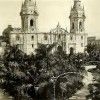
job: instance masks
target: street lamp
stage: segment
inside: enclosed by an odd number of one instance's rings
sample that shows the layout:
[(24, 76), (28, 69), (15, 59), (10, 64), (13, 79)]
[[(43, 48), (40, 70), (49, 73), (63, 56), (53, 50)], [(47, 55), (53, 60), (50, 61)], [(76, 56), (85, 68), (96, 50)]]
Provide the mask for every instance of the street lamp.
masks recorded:
[[(62, 82), (61, 81), (60, 86), (62, 90), (62, 98), (65, 98), (64, 97), (64, 91), (66, 91), (66, 87), (67, 81), (66, 83)], [(65, 99), (61, 99), (63, 100)]]
[(54, 100), (56, 100), (55, 93), (56, 95), (56, 84), (57, 78), (53, 76), (50, 81), (52, 82), (54, 87), (53, 86), (54, 92)]

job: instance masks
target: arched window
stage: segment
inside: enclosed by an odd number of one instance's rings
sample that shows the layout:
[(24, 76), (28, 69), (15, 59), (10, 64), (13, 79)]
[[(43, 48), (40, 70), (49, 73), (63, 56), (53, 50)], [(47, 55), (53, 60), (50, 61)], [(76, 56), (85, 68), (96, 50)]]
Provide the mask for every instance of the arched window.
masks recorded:
[(60, 40), (61, 36), (60, 33), (58, 37)]
[(83, 36), (81, 36), (81, 40), (83, 40)]
[(82, 22), (79, 22), (79, 29), (83, 30), (82, 29)]
[(83, 43), (81, 43), (81, 47), (83, 47)]
[(74, 53), (74, 48), (72, 46), (70, 49), (70, 54), (73, 55)]
[(31, 18), (30, 22), (30, 26), (33, 26), (33, 20)]
[(47, 40), (48, 38), (49, 37), (45, 34), (44, 36), (44, 40)]
[(20, 39), (20, 38), (17, 34), (16, 39), (18, 42)]
[(34, 40), (34, 36), (31, 36), (31, 40)]
[(32, 44), (32, 48), (34, 48), (34, 44)]
[(73, 40), (73, 36), (70, 36), (70, 40)]
[(74, 23), (72, 23), (72, 29), (74, 29)]

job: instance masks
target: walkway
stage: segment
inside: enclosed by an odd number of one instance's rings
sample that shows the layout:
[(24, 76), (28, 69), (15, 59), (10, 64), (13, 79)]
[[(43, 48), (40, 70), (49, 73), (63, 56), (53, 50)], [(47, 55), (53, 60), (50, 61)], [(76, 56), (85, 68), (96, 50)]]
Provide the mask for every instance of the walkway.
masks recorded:
[(12, 98), (7, 95), (3, 95), (5, 94), (1, 91), (3, 90), (0, 90), (0, 100), (12, 100)]
[(85, 84), (83, 88), (77, 92), (74, 96), (69, 99), (70, 100), (86, 100), (86, 96), (89, 95), (88, 86), (88, 85), (92, 83), (93, 77), (92, 73), (88, 72), (88, 69), (94, 68), (96, 66), (86, 66), (85, 68), (87, 72), (88, 73), (84, 75), (83, 83)]
[(79, 91), (71, 98), (68, 100), (86, 100), (86, 97), (89, 93), (88, 89), (85, 87)]

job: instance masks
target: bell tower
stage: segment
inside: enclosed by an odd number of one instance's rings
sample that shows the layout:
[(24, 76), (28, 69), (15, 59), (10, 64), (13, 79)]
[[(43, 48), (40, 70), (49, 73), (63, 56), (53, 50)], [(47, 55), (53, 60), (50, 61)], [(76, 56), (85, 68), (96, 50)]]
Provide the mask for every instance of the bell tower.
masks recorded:
[(37, 21), (39, 14), (38, 14), (36, 2), (33, 2), (33, 0), (25, 0), (23, 4), (22, 2), (21, 13), (20, 11), (21, 21), (22, 30), (25, 32), (32, 33), (37, 32)]
[(71, 7), (70, 17), (69, 15), (70, 21), (70, 33), (78, 34), (79, 33), (84, 33), (85, 31), (85, 25), (84, 25), (86, 17), (85, 18), (84, 7), (81, 6), (81, 1), (79, 0), (74, 0), (74, 4), (72, 8)]

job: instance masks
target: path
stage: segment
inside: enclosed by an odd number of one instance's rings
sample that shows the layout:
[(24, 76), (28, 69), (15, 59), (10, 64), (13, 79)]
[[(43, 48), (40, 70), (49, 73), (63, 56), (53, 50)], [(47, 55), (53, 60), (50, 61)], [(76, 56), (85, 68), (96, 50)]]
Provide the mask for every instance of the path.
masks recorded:
[(97, 66), (85, 66), (85, 68), (87, 72), (88, 73), (84, 75), (83, 83), (85, 84), (83, 88), (77, 92), (74, 96), (69, 99), (70, 100), (86, 100), (86, 97), (89, 93), (88, 89), (88, 85), (92, 83), (93, 79), (93, 77), (92, 73), (88, 72), (88, 69), (95, 68)]
[(12, 98), (7, 95), (3, 95), (5, 94), (1, 91), (3, 90), (0, 90), (0, 100), (12, 100)]

